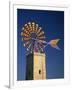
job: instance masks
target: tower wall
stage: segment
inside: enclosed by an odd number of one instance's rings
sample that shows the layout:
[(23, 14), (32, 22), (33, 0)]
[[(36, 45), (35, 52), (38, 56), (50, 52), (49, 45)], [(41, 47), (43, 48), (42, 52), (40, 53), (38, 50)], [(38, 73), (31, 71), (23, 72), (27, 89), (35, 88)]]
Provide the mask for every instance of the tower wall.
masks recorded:
[(33, 74), (33, 79), (36, 80), (42, 79), (46, 79), (46, 69), (45, 58), (45, 54), (43, 53), (34, 53), (34, 60), (33, 58), (34, 62), (33, 67), (34, 67)]
[(26, 80), (33, 80), (33, 54), (30, 54), (26, 56)]
[(45, 61), (46, 63), (45, 58), (45, 54), (43, 53), (35, 53), (35, 52), (32, 54), (28, 54), (26, 57), (26, 80), (35, 80), (46, 79), (46, 66)]

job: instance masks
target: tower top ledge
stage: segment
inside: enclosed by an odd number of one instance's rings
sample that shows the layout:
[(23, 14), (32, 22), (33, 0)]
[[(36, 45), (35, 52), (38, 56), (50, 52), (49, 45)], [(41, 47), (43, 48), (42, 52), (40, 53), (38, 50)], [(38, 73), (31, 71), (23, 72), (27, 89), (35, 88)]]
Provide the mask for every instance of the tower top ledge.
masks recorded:
[(31, 55), (29, 54), (41, 56), (46, 56), (45, 53), (33, 52), (31, 53), (26, 54), (26, 56)]

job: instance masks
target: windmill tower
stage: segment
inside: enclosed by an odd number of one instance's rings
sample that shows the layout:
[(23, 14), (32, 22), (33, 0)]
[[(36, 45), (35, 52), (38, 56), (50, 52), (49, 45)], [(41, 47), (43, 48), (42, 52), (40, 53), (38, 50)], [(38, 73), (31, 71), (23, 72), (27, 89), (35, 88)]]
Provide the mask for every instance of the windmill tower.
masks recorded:
[(22, 41), (24, 41), (24, 47), (25, 45), (27, 49), (26, 60), (26, 80), (33, 80), (46, 79), (46, 63), (45, 54), (43, 49), (44, 45), (39, 41), (42, 40), (44, 41), (45, 37), (44, 32), (43, 32), (41, 27), (38, 26), (38, 24), (36, 24), (33, 22), (31, 23), (30, 21), (27, 25), (26, 23), (22, 29), (21, 35), (22, 37)]
[(46, 79), (46, 69), (45, 58), (45, 54), (44, 53), (40, 54), (42, 53), (34, 53), (36, 52), (32, 53), (31, 55), (31, 53), (27, 55), (27, 59), (26, 72), (27, 70), (26, 75), (26, 80), (32, 80), (33, 78), (33, 80)]
[(25, 24), (22, 29), (21, 35), (22, 37), (22, 41), (24, 42), (24, 46), (27, 48), (26, 61), (26, 80), (33, 80), (46, 79), (46, 56), (44, 52), (44, 48), (48, 45), (50, 45), (50, 46), (59, 50), (61, 49), (57, 46), (57, 42), (58, 43), (60, 39), (57, 39), (51, 40), (48, 42), (45, 41), (45, 37), (44, 32), (40, 26), (39, 28), (39, 25), (34, 22), (30, 22), (26, 24)]

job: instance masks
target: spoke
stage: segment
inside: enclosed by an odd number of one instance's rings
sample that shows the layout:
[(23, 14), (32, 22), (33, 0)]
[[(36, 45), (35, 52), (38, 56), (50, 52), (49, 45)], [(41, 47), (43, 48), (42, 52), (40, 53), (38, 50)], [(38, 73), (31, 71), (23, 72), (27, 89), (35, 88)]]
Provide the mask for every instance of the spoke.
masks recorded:
[(31, 44), (29, 44), (29, 47), (28, 45), (27, 50), (30, 50)]
[(39, 51), (38, 44), (36, 41), (35, 46), (35, 51), (39, 52), (37, 51)]
[(30, 45), (30, 41), (27, 41), (25, 44), (26, 48), (27, 47)]
[(41, 52), (40, 44), (38, 43), (39, 52)]
[(31, 38), (32, 40), (36, 40), (38, 42), (46, 44), (48, 43), (44, 40), (42, 40)]
[(43, 47), (41, 47), (40, 43), (39, 46), (42, 52), (43, 52)]

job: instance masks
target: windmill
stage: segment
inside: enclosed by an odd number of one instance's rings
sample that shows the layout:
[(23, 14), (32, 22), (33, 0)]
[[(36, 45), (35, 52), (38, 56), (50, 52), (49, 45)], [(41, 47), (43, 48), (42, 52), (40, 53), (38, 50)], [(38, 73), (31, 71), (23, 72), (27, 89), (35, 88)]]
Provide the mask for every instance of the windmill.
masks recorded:
[(45, 40), (46, 38), (43, 30), (42, 27), (41, 27), (37, 24), (34, 22), (29, 22), (23, 26), (21, 34), (22, 38), (21, 38), (23, 42), (23, 45), (26, 47), (28, 54), (26, 57), (27, 58), (26, 71), (26, 78), (27, 80), (31, 79), (29, 80), (36, 79), (46, 79), (46, 68), (45, 59), (45, 55), (44, 48), (48, 46), (49, 45), (52, 47), (57, 49), (60, 50), (60, 49), (57, 45), (60, 39), (55, 39), (51, 40), (48, 42)]

